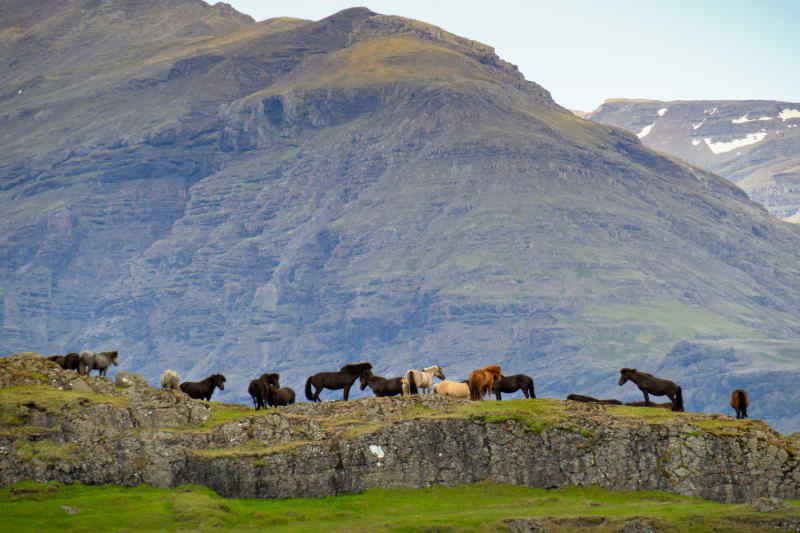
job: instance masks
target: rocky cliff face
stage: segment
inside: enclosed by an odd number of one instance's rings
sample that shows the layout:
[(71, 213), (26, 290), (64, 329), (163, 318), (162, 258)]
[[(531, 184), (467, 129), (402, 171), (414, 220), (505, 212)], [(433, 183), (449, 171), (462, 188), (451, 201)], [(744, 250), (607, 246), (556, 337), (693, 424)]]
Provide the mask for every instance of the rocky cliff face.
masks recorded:
[(761, 203), (777, 216), (788, 219), (799, 216), (800, 210), (800, 103), (769, 101), (685, 101), (669, 102), (614, 99), (607, 101), (587, 117), (593, 120), (625, 128), (637, 134), (644, 144), (662, 152), (673, 155), (723, 176), (737, 183), (755, 200)]
[[(554, 103), (545, 88), (525, 79), (489, 47), (419, 22), (353, 8), (317, 22), (283, 19), (254, 23), (232, 11), (197, 1), (97, 3), (73, 0), (33, 16), (14, 1), (0, 35), (5, 57), (27, 57), (23, 69), (0, 64), (1, 86), (10, 88), (0, 101), (0, 212), (0, 354), (30, 349), (46, 354), (119, 348), (121, 369), (139, 371), (152, 383), (168, 367), (190, 380), (223, 371), (230, 384), (218, 398), (245, 402), (247, 382), (264, 371), (281, 372), (283, 382), (299, 391), (308, 375), (369, 359), (379, 374), (396, 376), (408, 369), (439, 363), (448, 377), (463, 378), (474, 368), (499, 362), (507, 373), (530, 373), (542, 395), (619, 394), (615, 376), (621, 366), (639, 366), (678, 381), (693, 378), (679, 358), (664, 358), (682, 340), (704, 347), (702, 368), (721, 368), (716, 355), (733, 349), (738, 363), (694, 386), (692, 410), (724, 410), (725, 377), (795, 371), (800, 320), (799, 228), (776, 220), (729, 181), (648, 150), (629, 132), (577, 118)], [(770, 418), (787, 398), (757, 397), (758, 414), (786, 431), (782, 417)], [(53, 48), (63, 49), (60, 61), (44, 60)]]
[(765, 496), (798, 499), (800, 487), (795, 444), (756, 420), (736, 421), (727, 416), (674, 413), (660, 409), (612, 407), (542, 399), (511, 402), (472, 402), (427, 395), (402, 398), (369, 398), (348, 402), (306, 403), (257, 413), (248, 408), (190, 400), (181, 393), (154, 389), (135, 381), (129, 388), (117, 388), (105, 377), (84, 378), (59, 368), (35, 354), (19, 354), (0, 360), (4, 378), (0, 392), (0, 485), (5, 486), (25, 478), (90, 483), (151, 484), (165, 488), (187, 483), (205, 484), (224, 496), (271, 498), (323, 496), (355, 492), (374, 487), (423, 487), (435, 484), (455, 485), (486, 480), (544, 488), (591, 485), (630, 490), (664, 490), (726, 502), (742, 502)]

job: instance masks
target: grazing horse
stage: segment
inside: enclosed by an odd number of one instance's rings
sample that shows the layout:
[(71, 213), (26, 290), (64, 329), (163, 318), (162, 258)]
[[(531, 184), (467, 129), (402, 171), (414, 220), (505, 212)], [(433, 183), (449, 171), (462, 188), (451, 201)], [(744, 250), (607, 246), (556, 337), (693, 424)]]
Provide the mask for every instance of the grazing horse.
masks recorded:
[(663, 408), (672, 410), (673, 405), (672, 402), (656, 403), (648, 401), (644, 402), (643, 400), (638, 402), (627, 402), (623, 405), (630, 406), (640, 407)]
[(277, 406), (284, 406), (296, 403), (295, 402), (295, 393), (293, 389), (289, 387), (282, 388), (278, 388), (271, 384), (267, 386), (267, 402), (270, 407)]
[(494, 384), (502, 378), (502, 372), (500, 366), (496, 365), (490, 365), (478, 370), (474, 370), (470, 373), (469, 378), (470, 400), (483, 400), (484, 391), (490, 399)]
[(524, 394), (525, 398), (536, 398), (534, 390), (534, 384), (532, 379), (530, 376), (523, 374), (515, 374), (517, 375), (504, 376), (495, 383), (493, 387), (497, 400), (501, 400), (501, 392), (512, 393), (521, 389)]
[(743, 419), (748, 417), (747, 411), (747, 407), (749, 407), (749, 399), (745, 390), (741, 389), (737, 389), (733, 391), (730, 401), (730, 405), (735, 410), (737, 419)]
[(595, 403), (609, 405), (622, 405), (622, 401), (615, 399), (607, 399), (603, 400), (588, 396), (581, 395), (577, 394), (570, 394), (567, 398), (567, 400), (576, 401), (586, 403)]
[(66, 370), (74, 370), (79, 372), (80, 364), (80, 357), (78, 353), (72, 352), (65, 356), (64, 361), (63, 368)]
[(82, 375), (90, 375), (91, 370), (97, 369), (100, 376), (105, 376), (107, 369), (110, 364), (118, 365), (117, 356), (118, 358), (118, 350), (106, 351), (98, 353), (90, 351), (85, 351), (80, 353), (79, 373)]
[[(320, 393), (325, 387), (332, 390), (343, 389), (343, 399), (348, 401), (349, 391), (354, 381), (366, 372), (371, 372), (372, 364), (365, 362), (345, 365), (337, 372), (323, 372), (312, 375), (306, 380), (305, 391), (306, 396), (309, 401), (317, 402), (322, 401), (318, 398)], [(312, 386), (315, 388), (312, 393)]]
[(267, 385), (259, 378), (251, 381), (248, 387), (248, 391), (253, 401), (255, 409), (258, 410), (266, 407), (267, 391)]
[(445, 395), (457, 398), (470, 398), (470, 391), (468, 381), (457, 382), (448, 380), (444, 380), (434, 385), (433, 390), (435, 394)]
[(656, 396), (668, 396), (672, 403), (672, 411), (684, 411), (682, 392), (681, 387), (671, 381), (663, 379), (657, 378), (650, 374), (638, 371), (632, 368), (623, 368), (620, 370), (621, 376), (619, 382), (620, 387), (629, 380), (634, 382), (643, 393), (645, 403), (649, 403), (649, 394)]
[(225, 376), (217, 373), (210, 376), (199, 382), (184, 382), (180, 384), (180, 389), (189, 396), (194, 399), (203, 399), (209, 401), (214, 391), (217, 386), (220, 390), (224, 390), (224, 383), (226, 380)]
[(161, 377), (160, 383), (162, 388), (167, 389), (178, 389), (180, 380), (177, 372), (173, 370), (165, 370)]
[(425, 368), (421, 371), (414, 369), (408, 370), (402, 378), (402, 391), (403, 395), (414, 394), (418, 394), (418, 389), (422, 389), (426, 393), (431, 391), (433, 384), (433, 376), (437, 377), (443, 380), (445, 379), (442, 369), (439, 365), (434, 365)]
[(368, 385), (377, 397), (395, 396), (402, 393), (402, 377), (388, 378), (388, 379), (381, 376), (373, 375), (371, 371), (361, 374), (360, 379), (360, 390), (364, 390)]

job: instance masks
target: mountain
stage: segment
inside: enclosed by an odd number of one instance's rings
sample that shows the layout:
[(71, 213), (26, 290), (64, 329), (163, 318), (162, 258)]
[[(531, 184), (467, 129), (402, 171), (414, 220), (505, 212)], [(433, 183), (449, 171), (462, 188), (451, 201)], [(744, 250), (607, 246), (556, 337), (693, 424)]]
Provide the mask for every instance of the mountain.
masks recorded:
[(598, 122), (615, 125), (635, 132), (648, 147), (677, 157), (730, 179), (739, 185), (755, 200), (761, 203), (777, 216), (795, 222), (800, 213), (800, 103), (769, 101), (682, 101), (666, 102), (650, 100), (609, 99), (587, 117)]
[(754, 396), (751, 412), (783, 430), (793, 429), (796, 397), (791, 388), (780, 395), (766, 389), (776, 375), (795, 378), (800, 334), (800, 227), (777, 220), (730, 181), (649, 149), (628, 131), (578, 118), (555, 103), (546, 89), (526, 79), (488, 46), (416, 21), (353, 8), (319, 21), (273, 19), (257, 23), (227, 7), (190, 0), (140, 2), (71, 0), (53, 4), (5, 3), (0, 34), (5, 63), (0, 66), (0, 143), (4, 156), (0, 168), (0, 354), (32, 349), (44, 354), (119, 348), (121, 368), (142, 373), (152, 384), (167, 367), (192, 380), (220, 371), (229, 377), (221, 399), (245, 401), (248, 380), (264, 371), (281, 372), (281, 382), (300, 390), (309, 374), (368, 359), (380, 375), (398, 375), (409, 368), (440, 364), (449, 378), (462, 379), (474, 368), (500, 363), (506, 373), (532, 374), (539, 397), (578, 393), (639, 399), (635, 387), (618, 388), (618, 368), (633, 365), (683, 383), (688, 409), (726, 411), (730, 383), (763, 384), (764, 396)]

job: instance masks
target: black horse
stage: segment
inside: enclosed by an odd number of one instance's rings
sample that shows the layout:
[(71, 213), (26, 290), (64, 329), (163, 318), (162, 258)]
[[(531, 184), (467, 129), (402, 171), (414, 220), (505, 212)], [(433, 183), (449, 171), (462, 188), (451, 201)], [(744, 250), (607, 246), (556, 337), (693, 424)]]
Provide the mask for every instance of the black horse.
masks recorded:
[(492, 389), (495, 393), (497, 400), (501, 400), (501, 392), (512, 393), (521, 389), (524, 394), (525, 398), (536, 398), (534, 390), (534, 384), (532, 379), (530, 376), (523, 374), (515, 374), (517, 375), (503, 376), (500, 380), (496, 381)]
[(221, 374), (214, 374), (198, 382), (184, 382), (180, 384), (180, 389), (189, 396), (194, 399), (199, 399), (210, 400), (216, 386), (221, 390), (224, 390), (224, 383), (226, 380), (225, 376)]
[(258, 410), (266, 407), (267, 387), (261, 379), (253, 379), (248, 386), (248, 391), (253, 401), (255, 409)]
[(599, 399), (592, 397), (583, 395), (575, 394), (571, 394), (567, 396), (567, 400), (580, 402), (587, 403), (595, 403), (607, 405), (622, 405), (622, 401), (615, 399)]
[(628, 380), (633, 381), (643, 393), (645, 404), (650, 403), (649, 394), (656, 396), (668, 396), (672, 404), (672, 411), (684, 411), (682, 392), (681, 387), (671, 381), (663, 379), (657, 378), (650, 374), (638, 371), (632, 368), (623, 368), (620, 370), (621, 376), (618, 384), (621, 386)]
[(364, 390), (368, 385), (377, 397), (393, 396), (402, 394), (402, 376), (388, 379), (381, 376), (373, 375), (370, 370), (360, 375), (360, 390)]
[(62, 365), (65, 370), (72, 370), (79, 371), (80, 361), (80, 357), (78, 353), (72, 352), (65, 356), (63, 365)]
[(293, 404), (295, 403), (295, 393), (293, 389), (289, 387), (282, 388), (278, 388), (272, 385), (267, 385), (267, 402), (270, 407), (277, 406), (283, 406)]
[[(353, 383), (363, 374), (372, 369), (372, 365), (367, 362), (344, 365), (338, 372), (323, 372), (315, 374), (307, 379), (305, 387), (305, 392), (306, 396), (309, 401), (317, 402), (321, 401), (319, 397), (320, 392), (325, 388), (335, 390), (340, 389), (344, 389), (343, 396), (343, 400), (348, 400), (349, 390)], [(312, 392), (312, 385), (315, 390)]]

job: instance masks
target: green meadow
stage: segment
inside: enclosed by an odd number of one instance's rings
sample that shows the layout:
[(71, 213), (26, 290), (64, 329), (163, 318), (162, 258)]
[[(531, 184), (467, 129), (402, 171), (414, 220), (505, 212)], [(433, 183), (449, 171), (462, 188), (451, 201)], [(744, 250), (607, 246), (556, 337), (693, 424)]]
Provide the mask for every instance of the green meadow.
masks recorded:
[(143, 485), (134, 488), (23, 482), (0, 491), (0, 510), (6, 529), (17, 533), (53, 531), (65, 532), (124, 532), (173, 531), (220, 532), (263, 531), (286, 532), (510, 532), (505, 520), (534, 518), (549, 531), (620, 531), (628, 521), (635, 520), (655, 531), (673, 532), (750, 531), (779, 531), (773, 525), (797, 512), (799, 502), (792, 502), (792, 509), (783, 512), (757, 513), (750, 504), (731, 505), (661, 492), (635, 492), (573, 487), (547, 490), (489, 483), (457, 487), (434, 487), (422, 489), (372, 489), (360, 494), (313, 499), (262, 500), (250, 499), (224, 499), (207, 488), (189, 485), (167, 490)]

